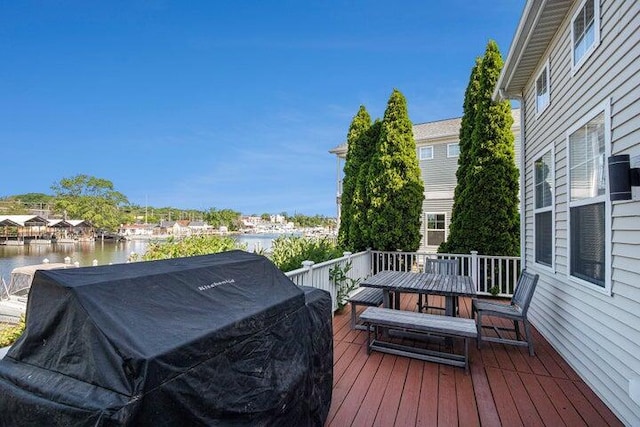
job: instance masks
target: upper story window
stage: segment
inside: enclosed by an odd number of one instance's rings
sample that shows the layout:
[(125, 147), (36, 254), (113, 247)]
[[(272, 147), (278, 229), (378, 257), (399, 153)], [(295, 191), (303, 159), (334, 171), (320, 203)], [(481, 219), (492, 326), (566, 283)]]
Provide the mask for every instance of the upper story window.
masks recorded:
[(447, 144), (447, 157), (458, 157), (459, 155), (460, 150), (459, 145), (458, 143)]
[(555, 182), (554, 175), (554, 162), (552, 150), (550, 149), (534, 161), (534, 215), (535, 219), (534, 226), (535, 262), (549, 267), (553, 268), (554, 250), (554, 206), (553, 195)]
[(599, 0), (583, 0), (581, 5), (573, 17), (572, 22), (572, 38), (573, 68), (575, 69), (579, 67), (593, 51), (599, 43), (600, 33), (599, 28), (600, 22)]
[(536, 81), (536, 109), (537, 113), (541, 113), (547, 106), (550, 102), (550, 94), (549, 73), (549, 69), (548, 64), (543, 68)]
[(609, 108), (608, 104), (586, 118), (568, 133), (569, 173), (568, 179), (569, 193), (569, 275), (591, 287), (608, 293), (610, 288), (609, 271), (610, 265), (610, 208), (606, 195), (606, 158), (609, 153)]
[(423, 146), (425, 147), (420, 147), (419, 152), (419, 158), (420, 160), (424, 160), (433, 159), (433, 146)]

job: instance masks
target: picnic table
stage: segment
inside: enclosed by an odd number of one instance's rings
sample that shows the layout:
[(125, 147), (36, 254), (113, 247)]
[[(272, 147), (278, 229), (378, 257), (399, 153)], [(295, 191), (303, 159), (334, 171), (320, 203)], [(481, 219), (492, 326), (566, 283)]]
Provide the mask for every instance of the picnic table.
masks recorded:
[(427, 295), (440, 295), (445, 297), (445, 314), (449, 316), (455, 316), (457, 312), (457, 301), (459, 296), (476, 297), (475, 286), (470, 276), (438, 274), (431, 273), (389, 271), (384, 270), (364, 280), (359, 286), (383, 289), (383, 307), (399, 309), (400, 299), (394, 297), (395, 307), (391, 307), (390, 292), (397, 294), (403, 293), (413, 293)]

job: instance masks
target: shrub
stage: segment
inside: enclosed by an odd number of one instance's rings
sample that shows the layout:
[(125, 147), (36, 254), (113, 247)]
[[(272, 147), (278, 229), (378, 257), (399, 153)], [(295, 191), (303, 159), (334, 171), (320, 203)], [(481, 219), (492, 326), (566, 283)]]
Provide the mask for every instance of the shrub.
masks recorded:
[(220, 236), (192, 236), (183, 239), (177, 240), (173, 238), (163, 242), (152, 243), (142, 257), (135, 254), (129, 259), (132, 261), (144, 260), (145, 261), (211, 254), (236, 249), (246, 249), (246, 245), (240, 244), (234, 239), (230, 237)]
[(339, 264), (330, 269), (329, 274), (330, 279), (336, 287), (336, 300), (337, 310), (341, 311), (347, 303), (348, 298), (350, 293), (357, 288), (358, 288), (360, 279), (353, 279), (348, 277), (348, 273), (351, 269), (353, 262), (349, 261), (342, 266)]
[(272, 261), (277, 265), (279, 269), (285, 272), (294, 270), (301, 267), (303, 261), (308, 260), (318, 263), (340, 257), (343, 255), (341, 251), (334, 242), (326, 238), (307, 238), (295, 236), (280, 236), (273, 241), (272, 248)]
[(25, 328), (25, 319), (23, 315), (19, 321), (16, 325), (9, 326), (0, 330), (0, 347), (4, 347), (8, 346), (12, 344), (20, 337), (23, 332)]

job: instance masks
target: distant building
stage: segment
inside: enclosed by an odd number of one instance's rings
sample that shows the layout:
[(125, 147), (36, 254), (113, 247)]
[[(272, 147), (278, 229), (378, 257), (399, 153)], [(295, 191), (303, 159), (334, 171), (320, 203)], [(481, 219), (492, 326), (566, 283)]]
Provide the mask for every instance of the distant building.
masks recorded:
[[(461, 118), (456, 118), (413, 125), (413, 131), (421, 173), (424, 183), (424, 197), (422, 213), (422, 237), (420, 251), (436, 251), (442, 241), (447, 240), (452, 209), (454, 193), (457, 182), (456, 173), (458, 164), (459, 144), (459, 137)], [(342, 190), (343, 169), (347, 151), (347, 143), (342, 144), (328, 151), (337, 156), (337, 217), (339, 222)], [(520, 150), (520, 109), (513, 109), (512, 114), (514, 121), (512, 128), (515, 139), (516, 166), (519, 166)]]

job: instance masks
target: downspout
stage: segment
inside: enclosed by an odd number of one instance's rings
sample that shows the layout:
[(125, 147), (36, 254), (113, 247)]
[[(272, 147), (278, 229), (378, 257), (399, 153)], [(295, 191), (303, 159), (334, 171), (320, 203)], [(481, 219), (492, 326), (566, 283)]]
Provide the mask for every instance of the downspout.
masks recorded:
[(520, 160), (519, 164), (520, 172), (520, 220), (520, 246), (521, 272), (526, 269), (526, 255), (525, 250), (526, 246), (525, 242), (526, 236), (525, 223), (526, 225), (525, 210), (525, 176), (526, 172), (525, 167), (525, 146), (526, 148), (525, 139), (525, 104), (523, 95), (522, 93), (512, 98), (517, 100), (520, 104)]

